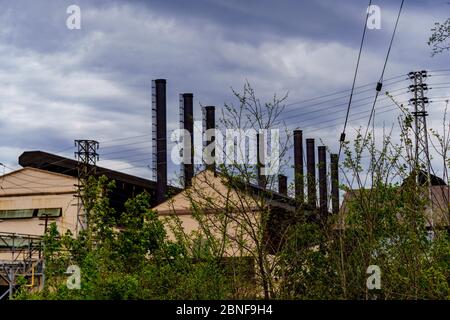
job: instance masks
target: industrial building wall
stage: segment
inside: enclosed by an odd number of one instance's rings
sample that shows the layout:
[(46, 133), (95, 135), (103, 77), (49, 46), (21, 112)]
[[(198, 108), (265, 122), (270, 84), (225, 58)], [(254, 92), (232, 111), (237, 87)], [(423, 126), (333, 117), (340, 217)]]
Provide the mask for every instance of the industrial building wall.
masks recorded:
[[(194, 215), (192, 207), (195, 205), (198, 211), (202, 216), (203, 223), (208, 226), (209, 231), (218, 239), (225, 237), (229, 239), (236, 239), (236, 241), (227, 241), (227, 245), (225, 249), (224, 256), (233, 257), (244, 255), (249, 255), (249, 253), (242, 253), (237, 238), (245, 242), (248, 249), (254, 248), (254, 242), (248, 233), (244, 232), (242, 227), (250, 224), (255, 227), (259, 225), (260, 215), (258, 211), (258, 205), (255, 199), (245, 193), (237, 191), (230, 187), (225, 185), (221, 178), (217, 176), (210, 170), (205, 170), (194, 177), (192, 181), (192, 185), (170, 199), (153, 208), (157, 212), (159, 217), (167, 222), (166, 228), (169, 238), (173, 240), (175, 237), (172, 231), (168, 226), (174, 217), (180, 220), (181, 225), (186, 233), (201, 232), (198, 220)], [(233, 216), (233, 219), (226, 219), (226, 222), (223, 221), (223, 214), (226, 210), (228, 216)]]
[(40, 235), (44, 234), (46, 215), (48, 224), (55, 221), (60, 232), (64, 233), (68, 230), (75, 232), (77, 211), (76, 189), (77, 179), (73, 177), (32, 168), (25, 168), (5, 175), (0, 177), (0, 232), (6, 232), (35, 235)]
[[(0, 197), (0, 212), (7, 211), (32, 209), (36, 210), (43, 209), (61, 209), (60, 217), (54, 217), (48, 216), (47, 221), (48, 225), (55, 221), (61, 234), (69, 230), (73, 233), (75, 232), (77, 212), (75, 193), (70, 194), (48, 195), (14, 196), (15, 197)], [(43, 235), (45, 226), (45, 216), (38, 216), (18, 218), (14, 218), (2, 219), (0, 214), (0, 232), (4, 232), (35, 235)]]

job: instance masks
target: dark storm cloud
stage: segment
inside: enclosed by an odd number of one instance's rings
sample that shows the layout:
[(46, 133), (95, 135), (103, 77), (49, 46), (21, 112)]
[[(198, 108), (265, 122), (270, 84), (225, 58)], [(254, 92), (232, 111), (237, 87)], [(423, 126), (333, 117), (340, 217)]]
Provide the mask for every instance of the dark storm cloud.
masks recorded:
[[(20, 150), (41, 145), (43, 149), (59, 150), (71, 146), (74, 139), (86, 137), (107, 140), (150, 132), (150, 94), (151, 78), (168, 78), (168, 110), (169, 130), (178, 126), (178, 92), (195, 92), (195, 106), (213, 104), (219, 106), (234, 100), (229, 87), (240, 89), (245, 80), (249, 80), (263, 99), (289, 90), (289, 102), (348, 88), (351, 84), (364, 18), (366, 1), (314, 1), (234, 0), (162, 1), (1, 1), (0, 27), (0, 107), (5, 119), (0, 131), (4, 150)], [(426, 41), (434, 21), (443, 19), (449, 6), (439, 1), (407, 1), (386, 72), (386, 76), (402, 74), (417, 68), (446, 68), (448, 56), (430, 58)], [(382, 9), (382, 29), (368, 31), (357, 84), (378, 81), (400, 1), (375, 1)], [(65, 27), (67, 5), (78, 4), (82, 12), (82, 30), (69, 30)], [(290, 106), (289, 124), (314, 126), (321, 122), (305, 121), (297, 116), (301, 106)], [(338, 129), (315, 132), (327, 142), (334, 142), (342, 121), (336, 121)], [(324, 122), (342, 109), (317, 111)], [(3, 162), (15, 162), (18, 154), (3, 151)], [(136, 151), (138, 157), (147, 151), (143, 148)]]

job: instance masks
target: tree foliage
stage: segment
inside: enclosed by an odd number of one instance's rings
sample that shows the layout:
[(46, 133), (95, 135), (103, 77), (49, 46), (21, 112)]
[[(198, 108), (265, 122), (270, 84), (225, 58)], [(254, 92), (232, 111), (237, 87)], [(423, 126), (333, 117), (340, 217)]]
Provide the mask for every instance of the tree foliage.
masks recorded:
[[(318, 220), (310, 217), (319, 213), (301, 204), (296, 208), (294, 216), (273, 209), (269, 192), (255, 192), (251, 186), (255, 179), (255, 166), (221, 166), (219, 176), (228, 189), (218, 188), (210, 178), (197, 188), (194, 183), (187, 193), (198, 229), (190, 233), (184, 231), (181, 219), (175, 215), (163, 220), (151, 209), (149, 195), (144, 193), (128, 200), (119, 216), (109, 205), (108, 194), (115, 185), (104, 178), (90, 179), (84, 193), (89, 227), (76, 237), (70, 233), (59, 235), (55, 224), (50, 225), (45, 236), (46, 281), (44, 290), (36, 293), (20, 290), (15, 298), (60, 299), (244, 299), (252, 298), (279, 299), (450, 299), (450, 243), (448, 231), (450, 212), (448, 197), (444, 208), (439, 208), (441, 223), (430, 222), (430, 203), (424, 186), (417, 183), (416, 176), (423, 168), (417, 165), (412, 153), (414, 135), (411, 115), (400, 105), (404, 115), (398, 120), (401, 131), (398, 142), (393, 141), (391, 132), (384, 133), (382, 140), (376, 145), (372, 131), (367, 135), (358, 134), (352, 145), (348, 141), (343, 144), (344, 156), (340, 171), (345, 181), (340, 187), (347, 193), (345, 206), (337, 216), (329, 215)], [(228, 122), (268, 129), (278, 121), (282, 100), (275, 97), (273, 103), (261, 104), (247, 83), (243, 95), (237, 94), (239, 106), (227, 106)], [(448, 183), (449, 123), (444, 115), (443, 134), (431, 129), (432, 144), (443, 161), (443, 179)], [(75, 264), (81, 268), (81, 290), (69, 290), (66, 285), (67, 267)], [(368, 267), (374, 265), (381, 269), (380, 289), (368, 289)], [(276, 243), (268, 237), (269, 229), (279, 223)], [(270, 190), (276, 180), (267, 179), (265, 187)], [(213, 190), (220, 196), (210, 196)]]
[(450, 18), (449, 18), (442, 22), (436, 22), (433, 28), (431, 29), (432, 33), (428, 41), (428, 45), (432, 47), (432, 56), (449, 50), (450, 48), (449, 37), (450, 39)]

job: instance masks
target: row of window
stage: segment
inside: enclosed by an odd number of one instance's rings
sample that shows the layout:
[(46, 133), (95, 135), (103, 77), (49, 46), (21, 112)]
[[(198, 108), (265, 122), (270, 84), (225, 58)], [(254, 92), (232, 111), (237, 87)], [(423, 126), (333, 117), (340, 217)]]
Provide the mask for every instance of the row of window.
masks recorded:
[(5, 210), (0, 210), (0, 220), (5, 219), (20, 219), (24, 218), (43, 217), (57, 217), (61, 216), (62, 208), (43, 208), (39, 209), (27, 209)]

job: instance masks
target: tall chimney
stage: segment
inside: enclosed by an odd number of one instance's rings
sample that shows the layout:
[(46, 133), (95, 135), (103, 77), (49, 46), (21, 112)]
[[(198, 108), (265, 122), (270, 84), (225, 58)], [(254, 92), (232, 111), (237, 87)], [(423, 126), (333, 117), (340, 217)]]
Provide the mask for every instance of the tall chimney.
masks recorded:
[(316, 185), (315, 162), (315, 143), (314, 139), (306, 139), (307, 163), (307, 179), (308, 199), (308, 203), (311, 207), (315, 208), (317, 204), (316, 203), (317, 196), (316, 193)]
[(156, 180), (156, 200), (158, 204), (164, 201), (167, 193), (167, 147), (166, 142), (167, 138), (166, 127), (166, 79), (156, 79), (153, 83), (154, 89), (153, 94), (154, 104), (156, 112), (156, 169), (157, 173)]
[(283, 195), (287, 196), (287, 176), (283, 175), (279, 174), (281, 175), (278, 175), (278, 192)]
[(319, 181), (319, 195), (320, 213), (322, 218), (325, 218), (328, 212), (327, 203), (327, 198), (328, 194), (327, 189), (326, 164), (326, 146), (318, 146), (318, 159), (319, 165), (318, 169)]
[(295, 178), (294, 176), (295, 182), (295, 198), (298, 204), (304, 204), (304, 181), (303, 158), (303, 141), (302, 130), (294, 130), (294, 172)]
[[(206, 106), (205, 109), (205, 130), (211, 129), (215, 129), (215, 106)], [(216, 167), (215, 162), (207, 165), (207, 168), (214, 171), (216, 170)], [(210, 138), (212, 139), (208, 139), (207, 143), (208, 145), (213, 142), (215, 141), (215, 137)], [(215, 156), (215, 147), (214, 150), (210, 153), (214, 160)]]
[(266, 176), (262, 174), (262, 171), (265, 165), (265, 150), (266, 144), (264, 134), (260, 133), (257, 133), (257, 174), (258, 186), (262, 188), (266, 188)]
[(188, 157), (184, 157), (183, 162), (184, 187), (187, 187), (191, 185), (192, 180), (194, 173), (194, 155), (193, 148), (194, 144), (193, 121), (193, 93), (185, 93), (181, 95), (183, 111), (182, 118), (183, 124), (183, 128), (189, 132), (189, 136), (183, 138), (184, 144), (184, 152), (187, 152)]
[(331, 154), (331, 187), (332, 209), (332, 213), (334, 214), (338, 214), (339, 210), (339, 186), (338, 165), (338, 154)]

